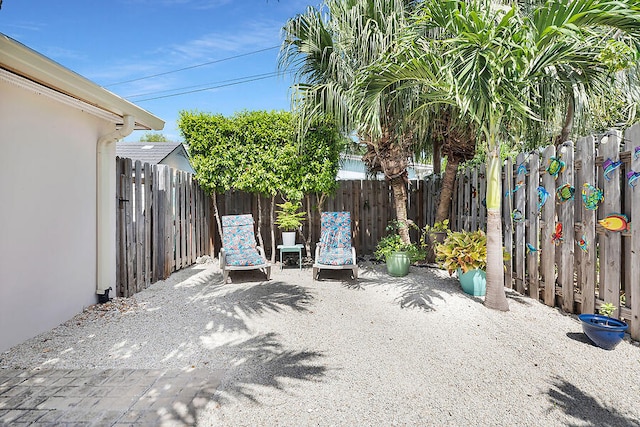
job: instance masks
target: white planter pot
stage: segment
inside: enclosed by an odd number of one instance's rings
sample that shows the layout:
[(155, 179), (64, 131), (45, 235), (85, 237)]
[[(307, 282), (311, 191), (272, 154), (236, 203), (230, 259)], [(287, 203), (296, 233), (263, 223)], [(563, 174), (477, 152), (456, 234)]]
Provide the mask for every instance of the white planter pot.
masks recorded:
[(283, 245), (286, 246), (295, 246), (296, 242), (296, 232), (282, 232), (282, 237)]

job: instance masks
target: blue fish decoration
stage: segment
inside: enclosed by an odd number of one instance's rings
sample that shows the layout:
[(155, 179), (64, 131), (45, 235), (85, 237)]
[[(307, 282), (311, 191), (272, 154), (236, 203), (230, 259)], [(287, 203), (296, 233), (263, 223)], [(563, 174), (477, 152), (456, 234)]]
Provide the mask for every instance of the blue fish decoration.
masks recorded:
[(544, 187), (540, 186), (537, 188), (538, 194), (538, 211), (540, 211), (542, 207), (548, 199), (549, 195), (548, 191), (544, 188)]
[(611, 173), (622, 165), (622, 161), (612, 161), (609, 157), (607, 160), (603, 162), (602, 166), (604, 170), (604, 176), (606, 180), (610, 180), (611, 178)]
[(534, 253), (539, 251), (539, 249), (538, 249), (531, 244), (530, 243), (526, 243), (527, 253)]
[(636, 181), (640, 178), (640, 172), (635, 172), (631, 170), (627, 173), (628, 185), (634, 189), (637, 183)]

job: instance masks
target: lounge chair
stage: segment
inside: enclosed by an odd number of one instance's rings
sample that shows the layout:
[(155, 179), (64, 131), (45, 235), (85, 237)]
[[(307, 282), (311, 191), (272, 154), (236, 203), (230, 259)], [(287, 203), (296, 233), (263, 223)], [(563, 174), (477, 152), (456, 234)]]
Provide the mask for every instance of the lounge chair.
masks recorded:
[(246, 270), (259, 269), (265, 273), (268, 281), (270, 278), (271, 266), (266, 259), (263, 248), (257, 245), (254, 233), (254, 221), (252, 215), (248, 214), (236, 215), (222, 216), (222, 248), (220, 252), (220, 267), (223, 271), (223, 283), (226, 283), (230, 270)]
[(350, 212), (323, 212), (321, 215), (321, 233), (320, 242), (316, 245), (315, 260), (313, 267), (313, 280), (317, 280), (320, 269), (351, 269), (354, 279), (358, 279), (358, 267), (356, 261), (356, 253), (354, 248), (351, 243), (351, 227)]

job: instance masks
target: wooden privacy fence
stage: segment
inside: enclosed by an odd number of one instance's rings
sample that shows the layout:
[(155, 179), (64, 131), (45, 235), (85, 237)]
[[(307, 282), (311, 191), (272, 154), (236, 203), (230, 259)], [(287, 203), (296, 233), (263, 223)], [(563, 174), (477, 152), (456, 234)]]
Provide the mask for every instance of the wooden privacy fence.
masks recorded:
[[(374, 180), (349, 180), (339, 181), (336, 193), (323, 201), (322, 211), (351, 211), (353, 238), (353, 243), (358, 255), (372, 254), (379, 240), (386, 235), (386, 225), (396, 217), (392, 199), (392, 190), (387, 182)], [(433, 223), (435, 215), (439, 180), (432, 180), (428, 182), (411, 180), (408, 192), (408, 217), (415, 221), (419, 227)], [(258, 201), (255, 195), (237, 191), (230, 191), (222, 195), (218, 195), (218, 209), (221, 215), (251, 213), (258, 223)], [(306, 221), (303, 227), (306, 233), (311, 232), (311, 250), (320, 237), (320, 216), (317, 209), (318, 198), (312, 194), (309, 199), (304, 201), (304, 210), (311, 213), (311, 228)], [(261, 230), (266, 251), (270, 252), (271, 247), (270, 214), (270, 198), (261, 198), (263, 221)], [(216, 227), (215, 240), (215, 248), (220, 248), (219, 234)], [(412, 231), (412, 241), (418, 241), (420, 234), (416, 231)], [(281, 243), (280, 232), (276, 227), (276, 245)], [(279, 198), (275, 203), (282, 203)]]
[[(636, 125), (624, 131), (611, 131), (604, 135), (580, 138), (575, 144), (569, 141), (557, 149), (553, 146), (508, 160), (503, 170), (503, 226), (504, 246), (513, 256), (507, 264), (505, 284), (550, 306), (558, 306), (567, 312), (593, 313), (603, 302), (612, 303), (617, 309), (613, 316), (622, 317), (630, 324), (629, 332), (634, 339), (640, 339), (640, 218), (640, 188), (635, 188), (634, 171), (640, 171), (640, 126)], [(482, 202), (485, 194), (486, 183), (484, 167), (464, 171), (458, 177), (456, 194), (453, 201), (453, 217), (452, 228), (470, 230), (485, 228), (486, 211)], [(636, 223), (630, 230), (610, 231), (598, 222), (611, 214), (625, 214), (629, 220)], [(583, 199), (583, 187), (588, 195), (599, 189), (604, 193), (604, 199), (595, 210), (589, 209)], [(566, 168), (555, 177), (546, 170), (556, 159), (566, 163)], [(573, 188), (574, 198), (563, 202), (556, 191), (569, 195)], [(549, 193), (548, 199), (542, 204), (543, 188)]]
[(150, 284), (166, 278), (173, 272), (195, 263), (197, 257), (210, 254), (210, 201), (191, 174), (160, 165), (141, 164), (140, 160), (134, 163), (129, 158), (116, 158), (117, 246), (117, 271), (116, 296), (128, 297), (145, 288)]

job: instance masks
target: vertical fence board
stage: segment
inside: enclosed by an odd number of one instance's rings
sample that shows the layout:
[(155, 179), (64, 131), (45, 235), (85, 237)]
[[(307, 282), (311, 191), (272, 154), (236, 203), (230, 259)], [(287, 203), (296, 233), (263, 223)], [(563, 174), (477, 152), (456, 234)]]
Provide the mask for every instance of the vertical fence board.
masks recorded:
[(502, 229), (504, 250), (509, 254), (509, 260), (505, 262), (504, 285), (509, 288), (513, 288), (513, 226), (512, 215), (514, 194), (513, 175), (513, 162), (511, 158), (507, 158), (504, 168), (502, 187), (503, 195), (502, 211), (503, 225)]
[(527, 193), (527, 211), (525, 222), (527, 225), (526, 235), (527, 243), (534, 248), (528, 250), (527, 257), (528, 295), (537, 300), (540, 298), (540, 289), (539, 284), (540, 276), (539, 272), (540, 266), (539, 259), (540, 237), (539, 239), (540, 222), (538, 206), (539, 199), (538, 192), (538, 188), (540, 185), (540, 162), (538, 153), (532, 153), (529, 159), (529, 164), (526, 189)]
[(479, 218), (480, 216), (479, 228), (486, 231), (486, 220), (487, 216), (486, 207), (486, 164), (481, 164), (479, 168), (480, 172), (480, 187), (478, 193), (479, 197), (481, 201), (479, 205)]
[[(629, 200), (631, 215), (629, 218), (635, 225), (631, 227), (630, 254), (628, 269), (629, 271), (630, 280), (625, 290), (627, 303), (631, 311), (631, 315), (629, 319), (629, 332), (632, 338), (636, 340), (640, 340), (640, 225), (640, 193), (640, 188), (633, 187), (631, 196)], [(640, 171), (640, 157), (635, 157), (635, 147), (640, 146), (640, 124), (635, 124), (625, 132), (625, 138), (627, 141), (627, 150), (632, 153), (631, 160), (631, 170), (636, 171)]]
[[(600, 299), (613, 304), (619, 314), (620, 302), (620, 283), (622, 278), (620, 269), (621, 253), (621, 232), (608, 231), (600, 226), (603, 233), (601, 237), (601, 254), (600, 269), (601, 273), (600, 288)], [(610, 214), (621, 212), (621, 205), (620, 196), (621, 192), (620, 181), (621, 168), (619, 168), (603, 178), (604, 201), (600, 209), (605, 217)], [(614, 162), (619, 160), (619, 146), (620, 136), (617, 131), (611, 131), (601, 141), (599, 153), (604, 161), (610, 160)]]
[[(544, 303), (549, 306), (555, 306), (555, 285), (556, 281), (555, 274), (555, 246), (552, 242), (552, 235), (555, 230), (555, 205), (554, 201), (555, 185), (555, 177), (545, 172), (542, 176), (542, 187), (549, 193), (549, 197), (542, 207), (541, 228), (541, 240), (540, 244), (541, 258), (541, 271), (544, 284)], [(555, 146), (551, 145), (543, 151), (542, 167), (546, 167), (555, 155)]]
[(134, 177), (135, 181), (134, 185), (135, 215), (134, 219), (135, 223), (136, 235), (135, 260), (136, 260), (135, 275), (136, 284), (135, 287), (135, 292), (141, 291), (144, 287), (143, 256), (144, 258), (144, 225), (142, 187), (142, 165), (140, 161), (135, 161), (135, 172)]
[(524, 165), (526, 160), (524, 154), (520, 153), (516, 159), (516, 167), (515, 180), (518, 190), (513, 194), (514, 206), (514, 211), (520, 213), (523, 217), (522, 221), (515, 221), (513, 215), (512, 216), (515, 232), (514, 249), (515, 259), (513, 265), (514, 271), (515, 289), (521, 294), (525, 294), (526, 283), (525, 278), (525, 227), (524, 216), (526, 213), (526, 197), (527, 193), (526, 176), (526, 172), (523, 172), (519, 165)]
[[(596, 211), (587, 209), (584, 203), (580, 201), (581, 209), (581, 215), (579, 225), (577, 238), (585, 241), (587, 245), (586, 251), (582, 250), (578, 251), (576, 257), (579, 261), (579, 266), (580, 270), (578, 283), (581, 289), (581, 296), (582, 302), (581, 313), (594, 313), (595, 309), (595, 295), (596, 263), (597, 245), (595, 229), (596, 221)], [(596, 187), (595, 160), (595, 139), (592, 135), (588, 137), (579, 139), (577, 145), (577, 156), (580, 163), (580, 167), (577, 172), (577, 181), (578, 185), (575, 191), (582, 191), (586, 183)]]
[[(558, 271), (558, 281), (562, 291), (562, 307), (565, 312), (574, 313), (574, 254), (575, 242), (573, 200), (561, 202), (558, 197), (555, 197), (559, 203), (558, 208), (558, 222), (563, 225), (563, 236), (558, 245), (560, 252), (560, 259)], [(559, 182), (562, 186), (567, 185), (574, 189), (574, 152), (572, 142), (568, 141), (563, 143), (560, 149), (560, 156), (567, 164), (567, 168), (559, 175)]]

